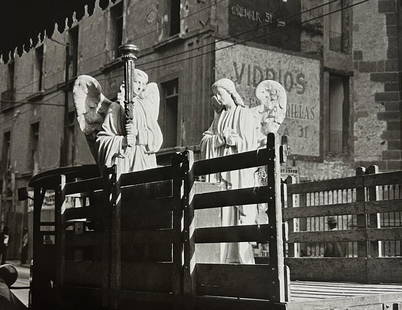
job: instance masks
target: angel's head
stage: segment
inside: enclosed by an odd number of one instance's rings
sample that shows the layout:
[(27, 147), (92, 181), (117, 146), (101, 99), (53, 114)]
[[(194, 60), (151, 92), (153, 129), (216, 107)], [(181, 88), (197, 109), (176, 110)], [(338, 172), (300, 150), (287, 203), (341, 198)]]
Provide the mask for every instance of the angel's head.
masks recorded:
[(244, 102), (236, 90), (235, 85), (231, 80), (226, 78), (222, 78), (214, 83), (212, 86), (212, 90), (214, 95), (212, 98), (213, 106), (216, 111), (218, 106), (226, 108), (231, 105), (237, 105), (244, 106)]
[(282, 85), (276, 81), (270, 80), (265, 80), (258, 84), (255, 92), (257, 97), (260, 102), (261, 106), (261, 117), (262, 115), (261, 124), (263, 133), (266, 134), (269, 132), (277, 132), (280, 126), (284, 120), (286, 115), (286, 92)]
[(144, 71), (137, 69), (134, 70), (133, 88), (134, 96), (138, 96), (144, 89), (148, 82), (148, 76)]

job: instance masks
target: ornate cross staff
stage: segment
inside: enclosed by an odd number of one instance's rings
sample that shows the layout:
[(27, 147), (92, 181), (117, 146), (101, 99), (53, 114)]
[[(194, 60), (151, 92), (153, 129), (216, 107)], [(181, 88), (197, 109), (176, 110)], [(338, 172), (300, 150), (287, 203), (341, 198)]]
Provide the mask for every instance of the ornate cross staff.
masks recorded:
[(122, 60), (124, 63), (124, 74), (125, 96), (125, 110), (126, 124), (132, 121), (135, 126), (135, 121), (133, 113), (133, 103), (134, 105), (133, 96), (133, 90), (132, 88), (134, 76), (135, 63), (133, 62), (137, 59), (136, 54), (139, 50), (137, 46), (133, 44), (124, 44), (119, 48), (121, 55)]

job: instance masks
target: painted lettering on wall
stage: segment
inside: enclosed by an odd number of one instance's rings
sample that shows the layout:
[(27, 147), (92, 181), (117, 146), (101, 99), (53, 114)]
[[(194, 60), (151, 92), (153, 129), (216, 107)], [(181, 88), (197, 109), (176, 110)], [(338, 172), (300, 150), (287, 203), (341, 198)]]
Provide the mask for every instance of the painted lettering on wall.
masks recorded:
[(298, 94), (303, 94), (305, 90), (306, 80), (304, 73), (295, 73), (288, 71), (282, 71), (282, 69), (276, 69), (269, 67), (262, 67), (258, 65), (255, 65), (243, 63), (238, 63), (234, 60), (233, 64), (235, 79), (235, 83), (242, 84), (246, 80), (247, 85), (255, 87), (262, 81), (268, 79), (277, 81), (283, 85), (287, 92), (294, 91)]
[[(277, 81), (284, 86), (287, 96), (287, 107), (286, 118), (280, 129), (279, 134), (288, 135), (291, 154), (309, 156), (319, 156), (320, 144), (320, 83), (321, 73), (319, 60), (301, 56), (247, 46), (236, 45), (232, 47), (217, 51), (215, 57), (215, 75), (216, 79), (227, 77), (233, 80), (239, 93), (247, 106), (254, 107), (260, 104), (255, 95), (255, 88), (262, 81), (268, 79)], [(231, 44), (227, 42), (217, 42), (217, 49)]]
[(273, 20), (273, 14), (270, 12), (264, 11), (266, 12), (260, 12), (243, 6), (239, 4), (238, 4), (231, 6), (230, 10), (231, 14), (238, 17), (247, 19), (254, 22), (261, 23), (271, 23)]

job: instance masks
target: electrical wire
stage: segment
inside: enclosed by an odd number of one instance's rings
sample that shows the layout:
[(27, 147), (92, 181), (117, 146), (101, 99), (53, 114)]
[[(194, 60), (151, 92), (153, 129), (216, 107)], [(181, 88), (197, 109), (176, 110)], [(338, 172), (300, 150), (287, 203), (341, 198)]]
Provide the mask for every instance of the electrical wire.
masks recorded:
[[(276, 32), (274, 31), (270, 33), (256, 36), (236, 42), (230, 44), (230, 45), (212, 49), (212, 50), (182, 59), (176, 60), (171, 62), (148, 68), (144, 68), (145, 71), (154, 70), (163, 67), (182, 62), (198, 57), (232, 47), (236, 45), (244, 43), (260, 37), (272, 35)], [(137, 66), (143, 66), (150, 63), (159, 62), (165, 59), (188, 53), (192, 51), (201, 49), (201, 48), (214, 45), (219, 42), (223, 41), (227, 41), (233, 38), (232, 36), (226, 38), (217, 40), (211, 43), (206, 44), (193, 49), (187, 50), (186, 51), (152, 61), (141, 64), (137, 64)], [(370, 1), (368, 0), (363, 0), (348, 6), (343, 7), (301, 22), (301, 24), (308, 23), (312, 21), (329, 15), (361, 4)], [(55, 106), (59, 106), (63, 107), (64, 105), (53, 104), (48, 102), (48, 101), (56, 96), (50, 98), (45, 101), (36, 101), (32, 102), (28, 101), (12, 101), (2, 100), (1, 102), (11, 103), (15, 103), (20, 104), (18, 107), (25, 104), (33, 104)], [(306, 10), (298, 14), (293, 15), (289, 18), (299, 17), (297, 16), (310, 12), (319, 8), (337, 1), (338, 0), (332, 0), (325, 3)], [(118, 77), (122, 77), (122, 73), (119, 73), (115, 75), (108, 76), (103, 79), (97, 80), (100, 81), (109, 80)], [(251, 32), (251, 29), (234, 35), (237, 36), (235, 37)], [(88, 60), (106, 53), (105, 51), (104, 51), (85, 60)], [(262, 26), (265, 27), (271, 25), (273, 23), (267, 23)], [(55, 74), (60, 73), (60, 71), (53, 73)], [(257, 30), (253, 29), (252, 31), (254, 32)], [(288, 20), (286, 24), (288, 26)], [(278, 34), (279, 32), (278, 28), (277, 30)], [(92, 75), (89, 72), (88, 75)], [(96, 70), (95, 72), (100, 70)], [(100, 73), (96, 75), (100, 75)]]

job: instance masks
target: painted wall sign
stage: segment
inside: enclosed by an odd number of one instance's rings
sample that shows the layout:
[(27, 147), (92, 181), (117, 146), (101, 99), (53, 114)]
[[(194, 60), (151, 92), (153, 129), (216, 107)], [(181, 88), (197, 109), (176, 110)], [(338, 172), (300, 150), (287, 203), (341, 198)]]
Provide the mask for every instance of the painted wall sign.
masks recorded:
[(229, 34), (237, 38), (277, 46), (288, 49), (295, 50), (300, 50), (300, 0), (289, 0), (285, 1), (281, 0), (230, 0), (228, 8), (229, 12), (228, 16)]
[(216, 42), (215, 73), (216, 79), (227, 77), (234, 81), (239, 92), (248, 106), (253, 107), (259, 103), (255, 95), (255, 88), (261, 80), (270, 79), (275, 80), (282, 84), (286, 90), (288, 102), (286, 118), (278, 133), (289, 136), (290, 154), (308, 156), (319, 156), (320, 130), (320, 60), (293, 55), (257, 48), (242, 45), (238, 45), (220, 50), (220, 48), (233, 44), (228, 42)]

